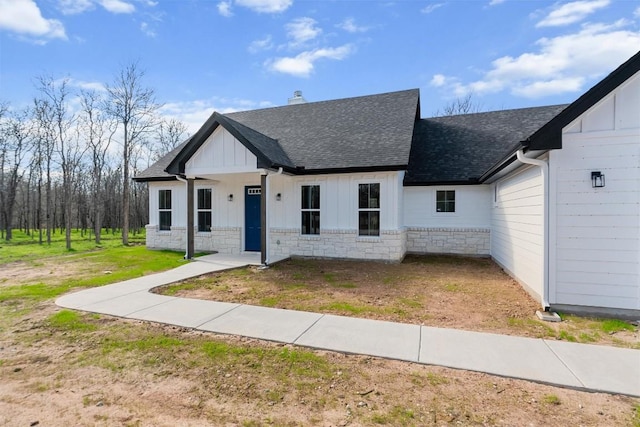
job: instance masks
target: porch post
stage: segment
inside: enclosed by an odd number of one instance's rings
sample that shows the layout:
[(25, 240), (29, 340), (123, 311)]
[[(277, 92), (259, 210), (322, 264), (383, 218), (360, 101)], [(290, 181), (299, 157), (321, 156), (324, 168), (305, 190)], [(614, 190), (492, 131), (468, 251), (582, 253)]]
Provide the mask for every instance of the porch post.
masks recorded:
[(268, 234), (266, 217), (267, 215), (267, 175), (263, 174), (261, 177), (261, 264), (266, 264), (267, 254), (267, 232)]
[(187, 246), (185, 258), (189, 260), (193, 258), (194, 252), (194, 179), (190, 178), (187, 178)]

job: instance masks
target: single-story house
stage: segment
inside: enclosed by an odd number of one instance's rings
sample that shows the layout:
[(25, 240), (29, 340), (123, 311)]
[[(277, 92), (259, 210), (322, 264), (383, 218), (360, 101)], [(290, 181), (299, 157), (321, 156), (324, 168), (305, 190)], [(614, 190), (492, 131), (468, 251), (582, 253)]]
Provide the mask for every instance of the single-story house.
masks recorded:
[(147, 227), (147, 247), (185, 249), (188, 258), (197, 250), (230, 253), (259, 250), (265, 265), (293, 256), (327, 257), (399, 261), (408, 253), (442, 253), (490, 256), (531, 293), (545, 309), (638, 316), (640, 310), (640, 51), (571, 104), (421, 119), (418, 89), (320, 102), (304, 102), (298, 93), (287, 106), (223, 114), (215, 112), (193, 136), (134, 179), (149, 182), (149, 223)]

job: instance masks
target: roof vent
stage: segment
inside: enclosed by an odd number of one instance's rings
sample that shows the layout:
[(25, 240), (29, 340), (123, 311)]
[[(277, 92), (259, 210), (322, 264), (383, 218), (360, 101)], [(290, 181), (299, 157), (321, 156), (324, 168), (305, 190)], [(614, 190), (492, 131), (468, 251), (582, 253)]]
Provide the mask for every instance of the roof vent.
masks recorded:
[(294, 93), (293, 97), (288, 99), (288, 105), (302, 104), (307, 102), (305, 98), (302, 95), (302, 91), (298, 90), (297, 89)]

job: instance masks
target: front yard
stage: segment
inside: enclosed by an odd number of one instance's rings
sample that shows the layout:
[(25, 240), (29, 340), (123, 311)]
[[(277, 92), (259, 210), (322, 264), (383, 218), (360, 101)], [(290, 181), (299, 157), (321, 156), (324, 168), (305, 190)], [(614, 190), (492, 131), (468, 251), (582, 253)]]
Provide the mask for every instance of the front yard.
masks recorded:
[(294, 259), (277, 264), (266, 270), (251, 267), (208, 275), (160, 288), (157, 292), (169, 295), (342, 315), (450, 328), (514, 335), (636, 348), (640, 348), (637, 326), (615, 320), (589, 319), (565, 315), (562, 323), (541, 322), (534, 314), (541, 307), (520, 286), (489, 259), (445, 256), (408, 256), (402, 264), (392, 264), (352, 261)]
[[(59, 309), (53, 302), (56, 296), (75, 289), (100, 285), (183, 264), (180, 253), (146, 251), (143, 247), (94, 248), (90, 251), (46, 256), (43, 249), (38, 257), (16, 262), (10, 245), (3, 245), (0, 262), (0, 425), (15, 426), (211, 426), (424, 426), (527, 425), (640, 426), (640, 399), (597, 393), (589, 393), (484, 374), (353, 355), (318, 351), (238, 337), (216, 335), (182, 328)], [(166, 288), (164, 292), (224, 300), (469, 329), (535, 336), (555, 336), (561, 339), (588, 339), (601, 344), (630, 345), (624, 337), (637, 333), (627, 324), (572, 319), (563, 325), (583, 325), (572, 331), (535, 321), (533, 313), (538, 306), (489, 260), (434, 257), (411, 258), (401, 265), (369, 263), (294, 260), (266, 270), (239, 269)]]

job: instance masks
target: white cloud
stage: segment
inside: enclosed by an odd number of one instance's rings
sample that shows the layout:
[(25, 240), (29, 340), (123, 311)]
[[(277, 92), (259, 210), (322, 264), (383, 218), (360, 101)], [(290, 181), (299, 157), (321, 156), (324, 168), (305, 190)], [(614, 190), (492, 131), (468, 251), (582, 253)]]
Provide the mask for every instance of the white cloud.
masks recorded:
[(99, 2), (103, 8), (112, 13), (119, 14), (127, 14), (132, 13), (136, 10), (134, 5), (121, 0), (99, 0)]
[(434, 3), (430, 4), (421, 9), (421, 13), (427, 14), (431, 13), (437, 9), (445, 5), (443, 4), (445, 3)]
[(271, 107), (274, 105), (270, 102), (249, 100), (245, 99), (230, 99), (218, 97), (208, 99), (202, 99), (196, 100), (164, 103), (160, 110), (160, 114), (164, 117), (177, 119), (183, 122), (188, 128), (189, 135), (193, 135), (205, 122), (214, 111), (225, 114), (237, 111)]
[(634, 12), (634, 16), (640, 18), (640, 6), (636, 8)]
[(507, 0), (491, 0), (489, 4), (489, 6), (494, 6), (505, 2)]
[(542, 38), (537, 41), (538, 50), (534, 52), (526, 52), (516, 57), (506, 56), (494, 60), (489, 71), (485, 72), (481, 79), (467, 84), (460, 83), (459, 79), (438, 74), (432, 78), (431, 84), (453, 92), (458, 97), (471, 92), (479, 94), (495, 93), (507, 90), (517, 96), (532, 98), (547, 96), (551, 94), (574, 93), (583, 90), (586, 83), (602, 77), (637, 52), (640, 41), (640, 32), (625, 30), (626, 21), (621, 20), (611, 25), (597, 24), (583, 25), (580, 31), (552, 38)]
[(432, 77), (432, 79), (429, 85), (436, 87), (440, 87), (444, 86), (447, 82), (447, 77), (441, 74), (437, 74)]
[(218, 13), (222, 16), (226, 17), (230, 17), (234, 15), (233, 14), (231, 10), (231, 2), (229, 1), (222, 1), (217, 4)]
[(155, 38), (157, 35), (156, 31), (146, 22), (142, 22), (140, 26), (141, 31), (147, 36), (153, 38)]
[(284, 11), (289, 8), (292, 4), (294, 0), (236, 0), (236, 4), (250, 9), (256, 12), (261, 13), (279, 13)]
[(78, 14), (90, 10), (94, 8), (94, 3), (90, 0), (59, 0), (58, 7), (63, 14), (67, 15)]
[(306, 42), (314, 39), (322, 33), (322, 30), (316, 26), (317, 23), (314, 19), (306, 17), (302, 17), (293, 20), (285, 25), (287, 31), (287, 35), (291, 40), (290, 47), (297, 47), (302, 45)]
[(106, 89), (104, 83), (98, 82), (94, 82), (79, 80), (71, 78), (65, 78), (56, 81), (56, 85), (64, 81), (70, 87), (75, 87), (83, 90), (99, 92), (106, 92)]
[(291, 75), (299, 77), (307, 77), (313, 72), (315, 62), (321, 59), (325, 59), (342, 60), (349, 56), (354, 50), (353, 45), (344, 45), (336, 48), (322, 48), (303, 52), (294, 57), (285, 57), (277, 58), (273, 60), (267, 61), (265, 65), (272, 71)]
[(346, 31), (350, 33), (354, 33), (365, 32), (369, 30), (369, 27), (364, 26), (360, 26), (356, 24), (354, 18), (348, 18), (344, 20), (344, 21), (337, 25), (337, 27)]
[(0, 0), (0, 30), (5, 30), (29, 37), (34, 38), (36, 42), (45, 43), (49, 39), (67, 39), (64, 26), (59, 20), (51, 19), (45, 19), (34, 0)]
[(610, 0), (580, 0), (573, 2), (555, 5), (556, 8), (550, 12), (547, 16), (537, 23), (536, 27), (564, 26), (581, 21), (589, 15), (600, 9), (610, 5)]
[(273, 48), (273, 44), (271, 35), (267, 35), (265, 38), (253, 41), (249, 46), (248, 49), (249, 52), (254, 54), (263, 51), (269, 50)]
[(527, 98), (537, 98), (556, 95), (560, 93), (571, 92), (579, 92), (586, 79), (582, 77), (575, 76), (573, 77), (562, 78), (546, 81), (538, 81), (520, 86), (516, 86), (512, 89), (512, 93), (515, 95)]

